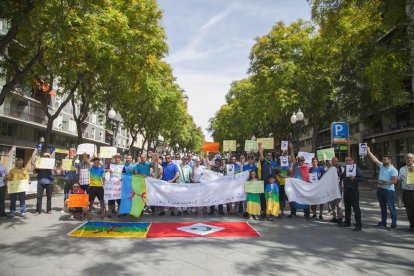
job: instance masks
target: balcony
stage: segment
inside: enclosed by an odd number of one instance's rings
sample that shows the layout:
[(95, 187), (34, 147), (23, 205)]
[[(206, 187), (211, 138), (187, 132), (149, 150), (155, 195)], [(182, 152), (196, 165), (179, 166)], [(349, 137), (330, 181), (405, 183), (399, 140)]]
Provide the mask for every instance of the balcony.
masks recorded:
[(364, 130), (363, 134), (363, 138), (366, 138), (374, 135), (381, 134), (396, 133), (404, 131), (413, 128), (414, 130), (414, 121), (412, 120), (405, 120), (403, 121), (393, 122), (387, 125), (380, 126), (370, 129)]
[(47, 119), (42, 107), (38, 102), (32, 101), (26, 99), (22, 97), (22, 98), (18, 100), (13, 99), (9, 103), (4, 105), (3, 110), (3, 114), (2, 115), (14, 118), (20, 120), (39, 124), (46, 125)]

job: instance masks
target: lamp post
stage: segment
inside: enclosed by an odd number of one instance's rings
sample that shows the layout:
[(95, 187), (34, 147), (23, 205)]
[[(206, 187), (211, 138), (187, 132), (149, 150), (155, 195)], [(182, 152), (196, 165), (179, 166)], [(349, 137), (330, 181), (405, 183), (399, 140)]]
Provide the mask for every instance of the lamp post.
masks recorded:
[(293, 112), (293, 114), (291, 117), (291, 122), (294, 126), (295, 131), (297, 139), (297, 145), (296, 147), (298, 152), (299, 152), (300, 146), (300, 132), (299, 134), (300, 126), (301, 123), (304, 119), (304, 115), (300, 108), (299, 108), (297, 112)]
[(108, 119), (111, 126), (111, 127), (113, 134), (112, 139), (112, 143), (111, 141), (112, 146), (116, 146), (116, 137), (118, 129), (120, 122), (121, 121), (116, 120), (116, 115), (117, 115), (116, 111), (112, 108), (108, 111)]
[[(373, 161), (374, 172), (373, 170), (373, 177), (377, 177), (378, 176), (377, 173), (376, 169), (376, 165)], [(376, 142), (375, 138), (373, 137), (371, 140), (371, 144), (374, 145)]]

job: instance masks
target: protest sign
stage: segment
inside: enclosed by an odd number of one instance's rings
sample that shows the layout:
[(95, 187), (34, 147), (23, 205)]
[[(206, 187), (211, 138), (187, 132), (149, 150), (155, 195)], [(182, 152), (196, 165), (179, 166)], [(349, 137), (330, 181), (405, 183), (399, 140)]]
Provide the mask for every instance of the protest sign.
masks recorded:
[(214, 180), (203, 183), (180, 184), (176, 183), (168, 183), (168, 182), (152, 178), (145, 178), (148, 203), (149, 206), (187, 207), (209, 206), (234, 202), (244, 201), (246, 198), (244, 187), (246, 182), (249, 177), (249, 172), (247, 171), (234, 175), (221, 177)]
[(367, 151), (367, 143), (359, 143), (359, 155), (364, 156), (366, 156), (368, 152)]
[(213, 142), (204, 142), (202, 147), (202, 151), (205, 152), (213, 152), (211, 153), (219, 152), (219, 143)]
[(89, 195), (87, 194), (69, 194), (68, 197), (68, 207), (71, 208), (85, 208), (89, 206)]
[(346, 177), (356, 176), (356, 166), (355, 164), (353, 165), (346, 165)]
[(227, 164), (226, 167), (227, 175), (234, 175), (235, 173), (235, 168), (234, 164)]
[(288, 150), (288, 141), (281, 141), (281, 150), (284, 151)]
[(297, 156), (301, 156), (305, 158), (305, 163), (310, 164), (312, 163), (312, 157), (313, 159), (315, 155), (314, 153), (304, 152), (299, 152)]
[(106, 147), (102, 146), (101, 148), (100, 146), (100, 150), (99, 157), (102, 158), (112, 158), (117, 152), (117, 151), (116, 147)]
[(257, 141), (257, 143), (261, 143), (262, 145), (262, 149), (272, 149), (273, 151), (274, 147), (274, 138), (258, 138)]
[(318, 174), (315, 172), (309, 174), (310, 176), (309, 178), (311, 183), (315, 183), (318, 182)]
[(17, 180), (13, 181), (8, 181), (7, 184), (8, 194), (18, 193), (23, 192), (27, 192), (25, 191), (29, 190), (29, 180)]
[(308, 204), (312, 205), (323, 204), (331, 201), (338, 198), (341, 198), (341, 194), (340, 190), (339, 185), (333, 185), (333, 183), (338, 183), (338, 177), (336, 168), (332, 167), (324, 174), (320, 180), (311, 185), (309, 183), (299, 179), (291, 178), (286, 178), (285, 183), (285, 189), (289, 202), (295, 202), (299, 204)]
[(121, 179), (115, 177), (105, 181), (104, 188), (104, 200), (106, 201), (110, 200), (121, 199), (122, 189), (122, 183)]
[(245, 183), (245, 192), (248, 193), (257, 194), (264, 193), (264, 181), (249, 181)]
[(223, 151), (236, 151), (237, 141), (235, 140), (224, 140), (223, 143)]
[(333, 157), (335, 157), (335, 153), (334, 148), (327, 148), (329, 149), (318, 150), (317, 153), (317, 157), (319, 161), (332, 160)]
[(245, 151), (248, 152), (257, 152), (258, 150), (258, 146), (257, 141), (251, 140), (245, 140)]
[(281, 167), (289, 167), (289, 165), (288, 156), (280, 156), (280, 161)]
[(36, 169), (53, 169), (55, 165), (55, 159), (51, 158), (43, 158), (37, 157), (36, 160), (36, 164), (35, 162)]
[(83, 155), (81, 154), (85, 153), (92, 157), (94, 154), (95, 156), (96, 149), (94, 144), (88, 143), (82, 143), (84, 144), (79, 144), (77, 150), (77, 155)]
[(76, 170), (76, 168), (72, 166), (73, 162), (72, 159), (62, 159), (62, 169), (66, 171), (75, 170)]

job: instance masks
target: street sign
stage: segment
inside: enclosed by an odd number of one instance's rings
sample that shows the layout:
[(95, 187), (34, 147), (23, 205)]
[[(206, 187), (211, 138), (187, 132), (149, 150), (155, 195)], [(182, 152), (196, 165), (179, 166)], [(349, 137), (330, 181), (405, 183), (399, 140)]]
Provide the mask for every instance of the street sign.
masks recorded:
[(331, 125), (331, 136), (332, 144), (348, 144), (349, 134), (349, 124), (345, 122), (333, 122)]

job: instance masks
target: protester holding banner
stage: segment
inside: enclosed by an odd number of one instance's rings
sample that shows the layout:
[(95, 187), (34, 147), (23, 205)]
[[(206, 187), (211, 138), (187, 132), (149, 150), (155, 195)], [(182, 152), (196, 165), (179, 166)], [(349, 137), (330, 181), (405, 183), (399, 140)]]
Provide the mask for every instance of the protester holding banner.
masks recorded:
[[(206, 169), (206, 167), (202, 165), (201, 166), (202, 160), (202, 156), (201, 153), (199, 158), (198, 156), (195, 160), (195, 164), (192, 168), (190, 178), (192, 183), (200, 183), (200, 180), (204, 173)], [(195, 208), (191, 208), (191, 212), (196, 215), (198, 215), (199, 211), (198, 212), (199, 207), (193, 207)], [(207, 210), (206, 207), (202, 207), (202, 210), (203, 214), (207, 214)]]
[[(216, 161), (215, 166), (211, 167), (211, 169), (213, 172), (217, 172), (223, 174), (224, 176), (227, 175), (227, 168), (226, 159), (223, 155), (219, 160), (220, 161), (219, 164), (217, 159), (214, 161)], [(222, 204), (219, 204), (218, 206), (218, 210), (220, 215), (225, 215)], [(210, 215), (214, 215), (215, 210), (215, 206), (210, 206), (209, 216)], [(209, 163), (209, 160), (208, 161)]]
[(135, 165), (132, 163), (133, 159), (132, 155), (128, 154), (130, 155), (127, 155), (125, 161), (122, 173), (124, 174), (131, 175), (134, 173), (133, 170), (133, 169)]
[[(273, 156), (271, 152), (267, 152), (266, 155), (266, 159), (264, 156), (262, 145), (262, 143), (258, 143), (258, 147), (260, 163), (261, 167), (261, 177), (265, 184), (268, 180), (270, 175), (274, 176), (278, 173), (277, 170), (279, 166), (278, 163), (274, 162), (272, 159)], [(266, 211), (266, 199), (264, 194), (262, 194), (261, 197), (261, 207), (264, 214)]]
[[(330, 222), (342, 224), (343, 211), (341, 205), (342, 197), (334, 200), (328, 203), (331, 209), (333, 218), (328, 222)], [(333, 157), (331, 161), (331, 167), (335, 167), (337, 170), (338, 176), (338, 180), (336, 183), (332, 183), (332, 185), (338, 185), (342, 195), (344, 188), (343, 190), (342, 180), (343, 182), (342, 174), (345, 170), (344, 169), (340, 164), (339, 166), (339, 160), (337, 157)], [(330, 168), (329, 166), (328, 169)]]
[(72, 152), (69, 157), (71, 164), (70, 168), (63, 168), (64, 184), (64, 201), (66, 200), (69, 192), (72, 188), (72, 186), (74, 183), (79, 181), (79, 176), (78, 171), (75, 167), (76, 157), (76, 153)]
[[(184, 155), (181, 160), (181, 164), (179, 166), (179, 177), (177, 183), (191, 183), (191, 173), (192, 169), (188, 163), (188, 157), (186, 157), (190, 155)], [(177, 207), (177, 216), (181, 216), (181, 214), (188, 215), (189, 215), (189, 211), (188, 210), (186, 207)]]
[[(318, 161), (317, 158), (312, 158), (312, 166), (313, 167), (309, 168), (309, 173), (312, 175), (316, 176), (315, 180), (320, 180), (325, 171), (323, 168), (318, 165)], [(323, 220), (323, 214), (324, 204), (320, 204), (319, 207), (319, 219)], [(312, 204), (311, 209), (313, 213), (312, 219), (317, 217), (316, 213), (317, 209), (317, 205), (313, 205)]]
[(359, 184), (362, 180), (362, 176), (359, 168), (354, 162), (352, 158), (348, 156), (345, 160), (348, 169), (351, 165), (355, 169), (355, 173), (350, 173), (346, 170), (342, 173), (341, 178), (343, 179), (344, 189), (344, 195), (343, 195), (345, 207), (345, 219), (344, 223), (343, 223), (338, 226), (345, 227), (351, 227), (351, 206), (354, 213), (356, 225), (353, 231), (362, 231), (361, 213), (359, 205), (359, 192), (358, 188)]
[[(165, 162), (162, 164), (163, 168), (163, 175), (162, 180), (172, 183), (175, 183), (179, 177), (180, 174), (177, 165), (172, 162), (170, 153), (165, 156)], [(170, 215), (173, 216), (175, 216), (176, 215), (174, 210), (172, 207)], [(165, 212), (163, 211), (159, 214), (161, 215)]]
[[(69, 212), (71, 216), (70, 219), (83, 219), (87, 214), (89, 208), (87, 206), (85, 207), (72, 207), (70, 208), (68, 207), (69, 199), (67, 199), (66, 198), (64, 207), (66, 212)], [(80, 188), (80, 184), (76, 182), (71, 186), (73, 187), (69, 190), (68, 195), (75, 194), (85, 194), (85, 192), (84, 190)]]
[(143, 153), (143, 154), (140, 155), (140, 162), (134, 166), (134, 174), (139, 175), (145, 177), (151, 176), (151, 172), (150, 174), (151, 168), (151, 163), (147, 161), (147, 155)]
[(398, 179), (398, 172), (396, 168), (392, 165), (391, 161), (391, 156), (387, 155), (384, 155), (381, 162), (373, 155), (369, 147), (367, 147), (368, 155), (371, 159), (380, 169), (378, 183), (377, 195), (381, 210), (381, 221), (375, 227), (382, 228), (387, 228), (387, 204), (390, 211), (391, 217), (391, 229), (395, 229), (397, 226), (397, 213), (394, 202), (395, 192), (394, 185)]
[[(289, 142), (289, 147), (291, 151), (291, 157), (293, 161), (292, 168), (292, 177), (298, 179), (302, 180), (306, 182), (309, 182), (309, 168), (305, 162), (305, 158), (302, 156), (298, 156), (296, 162), (295, 160), (293, 144)], [(290, 201), (291, 214), (288, 216), (289, 218), (296, 217), (296, 211), (298, 207), (297, 203), (292, 201), (291, 203)], [(310, 209), (309, 205), (303, 205), (299, 207), (303, 208), (305, 218), (310, 220)]]
[(6, 177), (8, 173), (7, 169), (1, 162), (0, 164), (0, 217), (7, 217), (7, 215), (5, 211), (5, 195), (6, 187), (5, 185)]
[[(240, 171), (243, 169), (237, 163), (237, 161), (236, 156), (232, 155), (231, 155), (229, 159), (229, 163), (227, 166), (227, 173), (228, 175), (240, 173)], [(227, 204), (227, 211), (229, 215), (236, 215), (238, 211), (241, 213), (243, 213), (243, 202), (232, 202)]]
[[(114, 163), (110, 164), (107, 172), (111, 173), (110, 174), (110, 178), (109, 181), (115, 183), (122, 183), (122, 174), (124, 169), (124, 165), (122, 162), (121, 157), (122, 156), (118, 153), (114, 155)], [(119, 208), (121, 203), (121, 199), (120, 198), (118, 199), (108, 200), (108, 210), (113, 214), (117, 214), (115, 204), (115, 202), (118, 206), (118, 210)]]
[[(46, 210), (47, 214), (51, 214), (51, 204), (53, 188), (54, 180), (54, 169), (43, 169), (35, 168), (37, 175), (38, 184), (37, 185), (37, 203), (35, 216), (41, 214), (42, 208), (42, 201), (44, 190), (46, 190), (47, 199), (47, 203)], [(44, 153), (43, 158), (50, 158), (50, 153)]]
[(269, 175), (267, 183), (265, 188), (266, 206), (266, 220), (272, 221), (274, 222), (275, 220), (279, 215), (280, 208), (279, 203), (279, 189), (277, 183), (274, 181), (276, 180), (274, 175)]
[[(20, 206), (20, 214), (23, 218), (27, 218), (26, 211), (26, 206), (25, 201), (26, 191), (22, 192), (12, 193), (11, 194), (9, 190), (10, 204), (10, 213), (8, 217), (11, 218), (16, 216), (16, 204), (17, 198), (19, 198)], [(23, 161), (21, 158), (17, 158), (15, 162), (15, 166), (14, 168), (10, 170), (9, 174), (7, 176), (7, 180), (10, 181), (14, 181), (25, 180), (29, 181), (30, 177), (28, 171), (24, 168), (23, 167)]]
[[(251, 219), (257, 220), (261, 214), (260, 193), (246, 193), (246, 197), (247, 201), (246, 206), (246, 211), (248, 214), (248, 218), (253, 218)], [(257, 175), (257, 171), (255, 170), (250, 170), (249, 175), (249, 181), (251, 182), (258, 181), (260, 180)], [(260, 184), (259, 184), (259, 185), (263, 186)]]
[(414, 156), (411, 152), (406, 155), (406, 166), (400, 168), (399, 175), (399, 179), (401, 183), (401, 186), (403, 194), (403, 199), (405, 207), (407, 213), (407, 217), (410, 224), (409, 232), (414, 232)]
[(93, 161), (93, 166), (91, 166), (90, 171), (90, 178), (89, 193), (88, 191), (90, 204), (89, 209), (89, 218), (91, 218), (91, 212), (93, 208), (93, 204), (96, 197), (98, 198), (100, 205), (100, 210), (101, 218), (104, 219), (105, 217), (105, 205), (104, 198), (103, 179), (105, 171), (104, 170), (100, 165), (100, 160), (98, 157), (94, 157), (92, 161)]
[(81, 158), (82, 158), (79, 164), (77, 164), (77, 166), (79, 173), (79, 183), (84, 191), (88, 192), (88, 190), (90, 182), (90, 170), (91, 166), (90, 159), (90, 155), (86, 153), (83, 153)]

